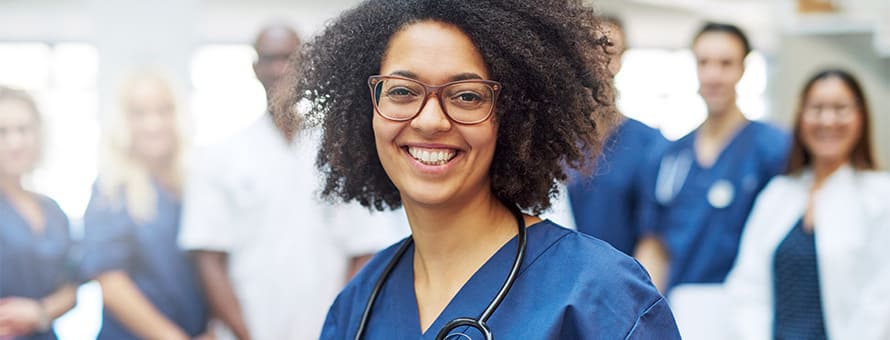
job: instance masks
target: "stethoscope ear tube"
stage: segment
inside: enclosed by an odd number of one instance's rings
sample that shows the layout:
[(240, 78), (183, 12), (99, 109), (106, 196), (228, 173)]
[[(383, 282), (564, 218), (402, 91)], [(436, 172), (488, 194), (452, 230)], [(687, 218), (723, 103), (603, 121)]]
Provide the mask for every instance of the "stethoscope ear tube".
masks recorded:
[(361, 340), (368, 322), (375, 301), (379, 293), (392, 270), (413, 242), (413, 238), (409, 237), (403, 241), (401, 245), (398, 249), (385, 268), (382, 274), (378, 279), (370, 295), (363, 312), (360, 321), (354, 340)]

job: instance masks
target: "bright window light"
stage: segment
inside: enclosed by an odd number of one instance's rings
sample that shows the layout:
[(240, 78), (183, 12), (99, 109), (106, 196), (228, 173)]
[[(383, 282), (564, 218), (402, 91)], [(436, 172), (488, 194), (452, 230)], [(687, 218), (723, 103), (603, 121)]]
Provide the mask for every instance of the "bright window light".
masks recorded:
[(252, 65), (256, 57), (254, 50), (250, 45), (244, 44), (232, 45), (205, 45), (197, 49), (191, 63), (191, 79), (193, 90), (190, 103), (196, 128), (194, 141), (197, 146), (215, 143), (244, 128), (264, 113), (266, 100), (264, 91), (253, 72)]
[[(695, 59), (690, 50), (644, 49), (630, 49), (625, 53), (621, 72), (616, 77), (616, 86), (619, 90), (618, 105), (619, 110), (628, 116), (660, 129), (667, 139), (675, 140), (685, 135), (701, 124), (707, 114), (706, 107), (697, 92), (698, 88)], [(755, 51), (746, 59), (746, 72), (737, 87), (739, 107), (749, 119), (758, 120), (766, 119), (768, 113), (768, 103), (766, 95), (767, 79), (767, 63), (763, 55)]]

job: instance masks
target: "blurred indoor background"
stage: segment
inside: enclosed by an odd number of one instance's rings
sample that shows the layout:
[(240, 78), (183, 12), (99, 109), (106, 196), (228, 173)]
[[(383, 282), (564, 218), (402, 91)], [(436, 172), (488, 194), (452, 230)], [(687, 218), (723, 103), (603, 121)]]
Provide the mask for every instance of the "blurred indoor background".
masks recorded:
[[(170, 70), (191, 115), (194, 144), (201, 146), (221, 140), (263, 115), (265, 96), (250, 67), (256, 57), (251, 44), (260, 26), (273, 20), (295, 25), (306, 42), (325, 25), (325, 21), (359, 2), (355, 0), (165, 0), (145, 1), (123, 0), (0, 0), (0, 84), (22, 88), (34, 94), (48, 122), (46, 154), (39, 169), (29, 181), (31, 187), (56, 199), (72, 221), (76, 237), (96, 172), (99, 120), (104, 111), (115, 105), (115, 87), (126, 70), (147, 65)], [(689, 50), (692, 35), (706, 21), (722, 21), (737, 24), (747, 32), (756, 51), (747, 59), (747, 73), (738, 88), (740, 109), (750, 118), (770, 121), (788, 127), (803, 80), (814, 71), (825, 66), (841, 66), (859, 76), (872, 103), (877, 153), (885, 166), (890, 159), (890, 0), (601, 0), (593, 3), (604, 13), (616, 15), (626, 23), (629, 49), (616, 82), (620, 91), (619, 108), (626, 114), (659, 129), (670, 139), (677, 139), (695, 127), (705, 118), (705, 107), (698, 94), (694, 60)], [(98, 330), (100, 303), (97, 286), (82, 286), (79, 306), (57, 325), (62, 338), (85, 339)]]

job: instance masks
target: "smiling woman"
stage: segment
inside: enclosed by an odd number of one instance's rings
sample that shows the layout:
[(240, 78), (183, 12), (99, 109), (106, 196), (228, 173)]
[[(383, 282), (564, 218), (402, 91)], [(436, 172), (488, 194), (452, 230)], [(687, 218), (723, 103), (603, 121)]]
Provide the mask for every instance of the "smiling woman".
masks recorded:
[[(325, 133), (317, 162), (326, 176), (323, 195), (381, 210), (404, 205), (413, 236), (378, 254), (342, 292), (330, 310), (322, 335), (322, 339), (449, 338), (557, 339), (678, 337), (670, 311), (638, 263), (602, 242), (542, 220), (535, 215), (549, 207), (557, 182), (566, 178), (564, 166), (583, 168), (587, 153), (598, 151), (617, 116), (614, 110), (610, 77), (594, 12), (577, 1), (557, 0), (547, 1), (384, 1), (366, 1), (337, 20), (295, 59), (287, 95), (278, 100), (277, 124), (291, 134), (307, 122), (320, 124)], [(306, 117), (291, 111), (303, 99), (310, 103)]]
[(103, 299), (103, 321), (97, 339), (194, 339), (206, 331), (207, 313), (202, 293), (197, 283), (190, 259), (176, 243), (180, 227), (182, 162), (186, 139), (182, 132), (185, 113), (178, 106), (172, 84), (163, 74), (153, 70), (133, 72), (122, 84), (120, 94), (120, 108), (106, 117), (101, 146), (103, 152), (100, 171), (84, 216), (83, 258), (80, 268), (82, 278), (96, 280), (101, 287)]
[(886, 302), (890, 292), (890, 267), (886, 263), (886, 246), (890, 241), (890, 175), (877, 171), (873, 153), (869, 107), (863, 88), (852, 74), (840, 69), (827, 69), (813, 75), (804, 86), (795, 118), (793, 146), (786, 173), (772, 180), (759, 196), (745, 227), (738, 259), (726, 282), (736, 312), (737, 330), (743, 339), (779, 338), (790, 339), (890, 339), (890, 305)]
[(23, 178), (32, 171), (42, 151), (44, 123), (33, 99), (23, 91), (0, 86), (0, 339), (53, 340), (57, 338), (51, 323), (75, 305), (75, 280), (69, 268), (72, 243), (69, 233), (69, 221), (56, 202), (48, 197), (27, 190), (23, 185)]

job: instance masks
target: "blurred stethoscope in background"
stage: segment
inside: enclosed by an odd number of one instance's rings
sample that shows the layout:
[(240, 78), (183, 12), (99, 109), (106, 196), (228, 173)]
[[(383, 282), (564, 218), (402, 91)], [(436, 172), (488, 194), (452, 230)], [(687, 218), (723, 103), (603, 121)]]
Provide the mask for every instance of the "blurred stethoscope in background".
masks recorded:
[[(524, 259), (527, 242), (525, 222), (519, 208), (512, 204), (505, 204), (516, 220), (518, 228), (517, 249), (509, 274), (495, 296), (478, 318), (461, 317), (448, 321), (437, 334), (435, 340), (444, 340), (449, 333), (459, 327), (467, 326), (478, 330), (486, 340), (494, 340), (491, 330), (487, 324), (488, 320), (508, 293), (518, 276), (520, 267)], [(354, 340), (361, 340), (369, 320), (376, 298), (395, 266), (413, 242), (413, 238), (407, 238), (401, 245), (387, 265), (373, 288), (365, 307)], [(465, 334), (457, 334), (468, 338)]]
[[(684, 149), (678, 153), (665, 155), (661, 160), (659, 170), (656, 178), (655, 195), (658, 202), (663, 205), (669, 205), (676, 197), (683, 187), (688, 177), (694, 161), (694, 155), (692, 149)], [(732, 183), (727, 179), (718, 179), (711, 184), (707, 193), (707, 200), (712, 207), (719, 209), (725, 208), (731, 204), (735, 195), (735, 188)]]

